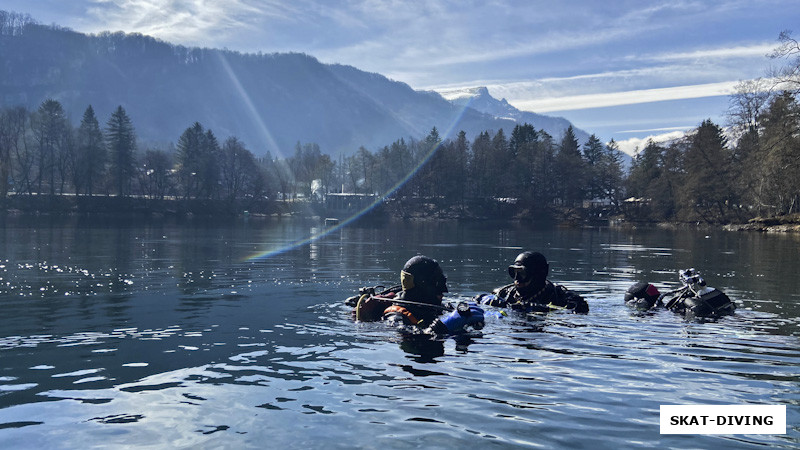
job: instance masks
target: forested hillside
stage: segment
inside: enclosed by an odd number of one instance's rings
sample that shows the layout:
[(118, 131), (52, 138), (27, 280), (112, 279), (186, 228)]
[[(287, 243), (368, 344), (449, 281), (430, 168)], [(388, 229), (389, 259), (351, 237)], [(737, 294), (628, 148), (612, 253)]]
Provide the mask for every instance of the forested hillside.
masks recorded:
[(290, 153), (296, 141), (318, 141), (330, 155), (351, 154), (360, 146), (375, 148), (397, 138), (423, 138), (433, 125), (443, 130), (464, 130), (472, 137), (485, 130), (512, 129), (515, 123), (453, 105), (437, 95), (415, 91), (405, 84), (350, 67), (324, 64), (305, 54), (246, 54), (225, 50), (176, 46), (141, 34), (105, 33), (86, 35), (55, 26), (42, 26), (26, 16), (0, 12), (0, 96), (3, 106), (24, 106), (31, 110), (47, 99), (59, 100), (70, 120), (77, 123), (86, 105), (91, 104), (100, 116), (109, 114), (120, 104), (137, 124), (138, 134), (144, 142), (170, 142), (185, 126), (187, 120), (208, 124), (223, 136), (236, 135), (258, 155)]
[[(790, 33), (782, 33), (775, 54), (785, 64), (767, 79), (743, 82), (731, 99), (728, 129), (707, 119), (682, 138), (666, 143), (649, 142), (635, 157), (629, 174), (623, 170), (616, 142), (604, 143), (592, 134), (582, 143), (571, 126), (559, 137), (529, 123), (478, 130), (472, 138), (464, 128), (444, 131), (436, 126), (437, 108), (423, 98), (450, 104), (431, 93), (414, 93), (408, 86), (343, 66), (325, 66), (304, 55), (247, 55), (174, 47), (142, 36), (108, 35), (90, 37), (55, 28), (32, 25), (19, 15), (5, 15), (0, 22), (0, 36), (5, 47), (18, 35), (46, 36), (52, 32), (70, 38), (58, 48), (80, 48), (84, 57), (70, 65), (55, 49), (13, 49), (14, 59), (2, 59), (2, 74), (17, 74), (15, 66), (29, 64), (23, 50), (34, 53), (29, 59), (42, 60), (27, 78), (13, 75), (2, 79), (3, 87), (26, 86), (43, 94), (79, 73), (106, 75), (78, 80), (88, 92), (102, 91), (104, 85), (120, 97), (103, 97), (105, 112), (92, 103), (83, 104), (77, 120), (62, 101), (79, 102), (84, 93), (68, 91), (36, 103), (35, 107), (13, 106), (14, 94), (5, 94), (0, 110), (0, 200), (4, 210), (18, 208), (40, 211), (58, 203), (72, 211), (87, 199), (96, 206), (98, 195), (106, 206), (125, 205), (126, 199), (184, 202), (213, 201), (222, 208), (202, 204), (194, 211), (208, 214), (274, 210), (278, 202), (322, 203), (329, 193), (365, 194), (380, 199), (387, 214), (406, 217), (603, 219), (613, 217), (630, 220), (705, 223), (743, 222), (753, 218), (797, 215), (800, 204), (800, 77), (800, 46)], [(334, 90), (360, 96), (361, 103), (348, 103), (353, 110), (338, 109), (339, 116), (375, 113), (374, 120), (398, 124), (379, 111), (415, 111), (419, 124), (402, 121), (404, 129), (427, 127), (421, 138), (392, 136), (369, 148), (361, 144), (348, 154), (332, 156), (321, 149), (331, 147), (331, 141), (295, 123), (300, 137), (290, 145), (277, 143), (262, 122), (241, 125), (247, 136), (260, 132), (276, 149), (258, 151), (240, 135), (220, 125), (227, 116), (220, 114), (225, 95), (205, 92), (206, 84), (170, 84), (163, 93), (182, 92), (195, 110), (186, 111), (180, 101), (163, 103), (151, 96), (154, 105), (133, 115), (124, 99), (151, 95), (141, 82), (118, 86), (113, 80), (152, 77), (148, 70), (118, 70), (123, 66), (100, 61), (85, 50), (137, 60), (149, 46), (162, 53), (163, 73), (211, 72), (216, 60), (237, 73), (237, 64), (262, 65), (262, 88), (279, 98), (286, 88), (318, 71), (316, 93)], [(151, 127), (158, 127), (158, 120), (178, 129), (160, 144), (141, 139)], [(460, 125), (480, 126), (482, 116), (466, 112)], [(369, 135), (371, 128), (353, 128), (349, 135)], [(240, 77), (234, 90), (258, 82)], [(317, 105), (312, 94), (304, 98), (309, 112)], [(47, 63), (50, 59), (63, 59), (63, 70)], [(215, 117), (220, 121), (200, 122), (201, 117)], [(18, 94), (19, 104), (29, 100), (26, 94)], [(230, 76), (219, 72), (224, 85)], [(337, 126), (324, 129), (336, 135)]]

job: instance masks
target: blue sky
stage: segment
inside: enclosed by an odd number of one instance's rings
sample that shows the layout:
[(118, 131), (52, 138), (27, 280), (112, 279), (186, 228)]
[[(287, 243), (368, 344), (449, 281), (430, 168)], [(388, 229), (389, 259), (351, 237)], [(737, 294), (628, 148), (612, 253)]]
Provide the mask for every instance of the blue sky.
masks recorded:
[(304, 52), (326, 63), (342, 63), (402, 81), (417, 89), (442, 90), (463, 87), (486, 86), (494, 97), (504, 98), (519, 109), (568, 118), (577, 126), (607, 141), (614, 138), (629, 152), (647, 138), (692, 129), (707, 117), (724, 126), (729, 94), (739, 81), (765, 76), (769, 67), (781, 63), (766, 56), (776, 47), (778, 34), (800, 24), (800, 2), (793, 0), (695, 1), (637, 1), (387, 0), (1, 0), (0, 9), (29, 14), (41, 23), (62, 25), (81, 32), (120, 31), (145, 33), (176, 44), (230, 49), (245, 52)]

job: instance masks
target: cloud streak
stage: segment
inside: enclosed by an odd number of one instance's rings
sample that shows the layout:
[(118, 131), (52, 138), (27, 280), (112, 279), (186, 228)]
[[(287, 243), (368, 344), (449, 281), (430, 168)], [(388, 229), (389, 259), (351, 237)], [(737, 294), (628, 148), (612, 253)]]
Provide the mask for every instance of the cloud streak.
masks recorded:
[(658, 54), (643, 58), (639, 57), (634, 59), (639, 59), (659, 61), (681, 61), (714, 58), (715, 59), (746, 58), (758, 57), (765, 58), (775, 49), (775, 43), (763, 43), (745, 46), (725, 47), (720, 48), (696, 50), (687, 52), (679, 52)]
[(664, 101), (730, 95), (739, 81), (727, 81), (723, 82), (696, 85), (637, 90), (631, 91), (567, 96), (508, 102), (522, 110), (540, 112), (567, 111), (572, 110), (626, 105)]
[(494, 97), (506, 99), (519, 108), (538, 112), (561, 111), (662, 101), (728, 95), (739, 80), (751, 79), (760, 75), (754, 68), (764, 67), (767, 50), (771, 48), (769, 44), (755, 44), (747, 46), (723, 46), (690, 51), (645, 54), (634, 57), (624, 56), (609, 64), (611, 70), (589, 73), (578, 73), (557, 77), (549, 76), (530, 79), (502, 80), (475, 80), (430, 87), (431, 91), (480, 86), (486, 86)]

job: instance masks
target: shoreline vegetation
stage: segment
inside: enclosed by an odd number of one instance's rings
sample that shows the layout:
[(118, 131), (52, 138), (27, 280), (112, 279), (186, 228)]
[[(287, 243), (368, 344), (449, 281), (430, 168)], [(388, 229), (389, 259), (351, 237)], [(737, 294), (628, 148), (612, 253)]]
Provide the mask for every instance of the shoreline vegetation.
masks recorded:
[(751, 220), (744, 224), (728, 224), (723, 226), (723, 229), (731, 231), (752, 231), (778, 233), (800, 233), (800, 214), (795, 214), (786, 216), (767, 218), (758, 217)]
[(247, 217), (258, 218), (297, 218), (323, 221), (334, 224), (360, 213), (367, 221), (484, 221), (517, 222), (566, 227), (605, 226), (634, 229), (644, 227), (668, 229), (689, 228), (720, 228), (727, 231), (744, 231), (770, 233), (800, 233), (800, 214), (771, 217), (756, 217), (744, 223), (670, 222), (635, 219), (622, 214), (608, 215), (596, 208), (540, 208), (520, 207), (514, 203), (494, 200), (474, 201), (459, 205), (444, 206), (442, 199), (388, 198), (366, 212), (332, 210), (323, 203), (300, 200), (285, 201), (264, 199), (247, 201), (222, 199), (145, 198), (98, 195), (89, 196), (41, 195), (12, 195), (0, 200), (0, 226), (5, 226), (6, 218), (72, 217), (149, 220), (193, 218), (219, 220)]
[(368, 217), (425, 220), (511, 220), (562, 225), (609, 224), (633, 227), (641, 225), (723, 227), (733, 230), (798, 231), (800, 219), (800, 128), (800, 44), (785, 31), (773, 56), (785, 60), (785, 66), (768, 79), (740, 83), (732, 97), (725, 128), (708, 119), (682, 137), (666, 142), (647, 141), (628, 164), (616, 141), (602, 142), (594, 133), (581, 143), (571, 125), (558, 137), (530, 123), (517, 124), (510, 130), (485, 130), (472, 137), (463, 130), (442, 137), (434, 125), (426, 137), (408, 136), (372, 149), (361, 146), (335, 156), (322, 149), (332, 147), (331, 142), (301, 142), (277, 149), (274, 155), (262, 148), (256, 153), (235, 135), (223, 139), (197, 121), (185, 129), (175, 142), (153, 143), (138, 137), (132, 119), (120, 103), (102, 127), (92, 105), (87, 105), (78, 125), (59, 100), (47, 97), (35, 110), (25, 105), (0, 105), (0, 210), (11, 214), (68, 215), (76, 214), (221, 217), (244, 215), (325, 217), (341, 219), (365, 212)]

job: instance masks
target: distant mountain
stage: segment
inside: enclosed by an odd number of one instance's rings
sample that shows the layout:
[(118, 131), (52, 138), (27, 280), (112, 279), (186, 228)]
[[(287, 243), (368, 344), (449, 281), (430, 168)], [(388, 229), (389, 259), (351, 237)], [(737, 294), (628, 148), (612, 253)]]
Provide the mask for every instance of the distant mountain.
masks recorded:
[[(438, 91), (439, 95), (458, 106), (471, 108), (499, 119), (512, 120), (517, 123), (529, 123), (537, 130), (543, 130), (558, 140), (571, 124), (568, 120), (560, 117), (547, 116), (531, 112), (521, 111), (511, 105), (504, 99), (498, 100), (491, 96), (486, 87), (476, 87)], [(620, 161), (624, 170), (628, 171), (632, 163), (632, 156), (620, 151)], [(573, 126), (573, 130), (581, 145), (589, 139), (589, 133)]]
[[(528, 123), (538, 130), (543, 130), (558, 140), (571, 124), (568, 120), (560, 117), (547, 116), (531, 112), (522, 111), (512, 106), (504, 99), (498, 100), (491, 96), (486, 87), (475, 87), (458, 89), (438, 91), (440, 95), (455, 105), (462, 107), (468, 107), (487, 114), (499, 119), (511, 120), (517, 123)], [(588, 140), (589, 134), (583, 130), (573, 127), (576, 136), (581, 144)]]
[(442, 137), (453, 137), (463, 129), (470, 139), (483, 131), (504, 129), (508, 134), (518, 122), (528, 122), (556, 133), (566, 128), (567, 121), (518, 111), (518, 117), (488, 109), (492, 102), (503, 104), (487, 95), (478, 96), (468, 105), (452, 103), (436, 93), (419, 91), (378, 74), (364, 72), (349, 66), (324, 64), (306, 54), (246, 54), (225, 50), (176, 46), (141, 34), (107, 33), (88, 35), (55, 26), (41, 25), (26, 17), (5, 13), (0, 16), (0, 44), (0, 107), (22, 105), (33, 111), (48, 97), (60, 101), (76, 125), (90, 103), (103, 123), (119, 104), (130, 116), (140, 141), (146, 145), (176, 142), (183, 131), (197, 121), (213, 131), (220, 140), (233, 136), (239, 137), (255, 154), (291, 155), (296, 143), (317, 142), (325, 153), (350, 155), (361, 146), (374, 150), (401, 138), (422, 139), (435, 126)]

